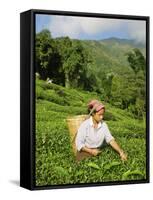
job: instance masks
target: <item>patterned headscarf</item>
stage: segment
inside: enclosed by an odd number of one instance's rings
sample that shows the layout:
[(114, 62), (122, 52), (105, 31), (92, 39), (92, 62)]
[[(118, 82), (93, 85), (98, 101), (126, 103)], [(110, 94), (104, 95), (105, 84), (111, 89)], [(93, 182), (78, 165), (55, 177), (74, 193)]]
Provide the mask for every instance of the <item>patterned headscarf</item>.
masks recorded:
[(106, 107), (102, 104), (102, 103), (97, 100), (91, 100), (88, 104), (88, 108), (90, 111), (89, 115), (91, 115), (94, 111), (98, 112), (102, 109)]

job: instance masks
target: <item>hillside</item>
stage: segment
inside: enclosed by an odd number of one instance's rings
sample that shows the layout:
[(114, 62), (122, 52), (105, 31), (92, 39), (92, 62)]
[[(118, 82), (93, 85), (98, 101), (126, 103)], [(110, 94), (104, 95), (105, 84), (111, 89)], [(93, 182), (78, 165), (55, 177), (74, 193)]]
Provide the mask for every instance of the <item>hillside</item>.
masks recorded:
[[(68, 88), (78, 88), (86, 90), (84, 91), (96, 92), (100, 94), (102, 99), (123, 109), (128, 109), (140, 118), (144, 116), (145, 109), (144, 95), (145, 97), (145, 70), (146, 68), (145, 63), (145, 58), (140, 51), (145, 52), (145, 48), (141, 45), (137, 45), (134, 41), (122, 39), (112, 38), (101, 40), (74, 40), (67, 37), (52, 38), (51, 34), (49, 30), (45, 30), (38, 34), (37, 33), (36, 42), (36, 57), (35, 61), (36, 71), (40, 75), (41, 79), (45, 80), (49, 77), (55, 83)], [(139, 49), (135, 49), (132, 54), (130, 54), (132, 49), (138, 47), (142, 47)], [(136, 96), (136, 91), (140, 95)], [(135, 107), (136, 102), (137, 106)]]
[(145, 55), (145, 47), (144, 45), (135, 43), (133, 40), (122, 39), (114, 38), (108, 38), (110, 39), (98, 40), (82, 40), (81, 42), (88, 50), (92, 56), (96, 64), (97, 71), (99, 71), (98, 69), (109, 71), (119, 72), (122, 68), (124, 72), (130, 72), (131, 70), (127, 61), (126, 54), (125, 56), (126, 53), (134, 48), (139, 48), (141, 52)]
[(128, 112), (115, 108), (110, 105), (103, 102), (106, 106), (106, 112), (105, 119), (113, 135), (127, 153), (128, 155), (128, 160), (126, 163), (122, 163), (119, 157), (109, 146), (103, 149), (101, 155), (81, 161), (80, 163), (76, 163), (72, 150), (68, 128), (66, 121), (67, 117), (82, 114), (86, 114), (86, 106), (90, 99), (100, 99), (97, 94), (74, 89), (67, 89), (61, 86), (54, 84), (48, 84), (44, 81), (36, 79), (36, 84), (36, 186), (46, 185), (86, 183), (119, 181), (124, 180), (140, 180), (145, 179), (146, 174), (145, 167), (146, 163), (145, 146), (145, 127), (143, 121), (135, 120)]

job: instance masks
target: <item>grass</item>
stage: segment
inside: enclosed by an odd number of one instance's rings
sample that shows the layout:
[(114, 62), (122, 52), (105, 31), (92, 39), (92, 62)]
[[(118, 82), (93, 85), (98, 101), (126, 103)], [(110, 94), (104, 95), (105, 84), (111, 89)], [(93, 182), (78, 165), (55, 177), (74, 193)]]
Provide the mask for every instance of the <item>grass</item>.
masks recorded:
[(135, 119), (126, 111), (115, 108), (108, 104), (106, 104), (106, 112), (105, 119), (113, 135), (128, 155), (128, 161), (123, 163), (116, 152), (112, 148), (108, 146), (104, 148), (99, 156), (86, 159), (78, 163), (76, 161), (72, 150), (68, 128), (66, 122), (67, 117), (72, 115), (87, 114), (86, 106), (90, 99), (100, 99), (96, 94), (72, 89), (67, 90), (66, 88), (55, 84), (48, 84), (40, 80), (36, 80), (36, 185), (39, 186), (53, 185), (89, 183), (132, 180), (141, 180), (146, 178), (146, 158), (145, 129), (144, 124), (142, 121)]

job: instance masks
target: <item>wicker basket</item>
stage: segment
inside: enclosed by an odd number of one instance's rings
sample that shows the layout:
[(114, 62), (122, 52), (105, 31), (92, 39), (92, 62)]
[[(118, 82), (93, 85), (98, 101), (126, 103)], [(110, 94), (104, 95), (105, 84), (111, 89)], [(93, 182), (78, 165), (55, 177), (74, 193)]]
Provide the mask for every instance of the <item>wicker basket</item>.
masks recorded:
[(78, 116), (73, 116), (72, 118), (72, 116), (67, 118), (67, 122), (69, 131), (70, 137), (71, 142), (74, 154), (76, 154), (77, 151), (75, 143), (76, 134), (78, 130), (78, 129), (83, 121), (88, 118), (88, 115), (76, 115)]

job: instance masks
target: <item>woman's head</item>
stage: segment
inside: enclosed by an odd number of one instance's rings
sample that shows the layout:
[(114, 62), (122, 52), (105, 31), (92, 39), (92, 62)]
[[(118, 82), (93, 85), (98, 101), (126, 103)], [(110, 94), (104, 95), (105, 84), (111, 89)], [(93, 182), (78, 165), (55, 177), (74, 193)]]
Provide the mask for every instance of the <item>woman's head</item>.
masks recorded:
[(103, 121), (105, 110), (103, 107), (100, 111), (94, 113), (92, 116), (95, 122), (96, 121), (98, 124), (102, 119)]
[(97, 100), (91, 100), (88, 105), (88, 111), (91, 116), (92, 114), (92, 116), (96, 122), (100, 122), (103, 118), (104, 117), (105, 107), (102, 103)]

